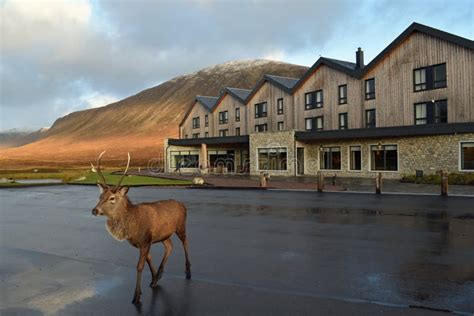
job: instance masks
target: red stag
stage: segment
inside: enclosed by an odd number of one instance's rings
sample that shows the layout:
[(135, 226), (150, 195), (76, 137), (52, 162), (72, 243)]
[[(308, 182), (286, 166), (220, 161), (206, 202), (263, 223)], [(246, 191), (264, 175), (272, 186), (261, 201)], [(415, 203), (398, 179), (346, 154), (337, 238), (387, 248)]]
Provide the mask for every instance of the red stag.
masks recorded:
[[(191, 279), (191, 266), (188, 254), (188, 243), (186, 235), (186, 208), (182, 203), (175, 200), (166, 200), (149, 203), (132, 204), (127, 195), (129, 188), (121, 185), (130, 165), (130, 154), (128, 154), (127, 166), (116, 186), (110, 186), (106, 184), (105, 178), (100, 169), (100, 161), (105, 151), (99, 155), (96, 168), (99, 178), (98, 184), (100, 191), (99, 201), (92, 211), (95, 216), (103, 215), (107, 217), (106, 228), (110, 235), (120, 241), (126, 240), (133, 246), (139, 249), (140, 254), (137, 266), (137, 277), (134, 295), (132, 303), (136, 304), (140, 302), (141, 288), (141, 275), (146, 261), (153, 277), (149, 287), (156, 287), (158, 281), (161, 277), (168, 258), (172, 250), (171, 237), (175, 232), (183, 244), (186, 260), (185, 265), (186, 278)], [(165, 250), (164, 255), (158, 270), (153, 266), (150, 252), (151, 244), (162, 242)]]

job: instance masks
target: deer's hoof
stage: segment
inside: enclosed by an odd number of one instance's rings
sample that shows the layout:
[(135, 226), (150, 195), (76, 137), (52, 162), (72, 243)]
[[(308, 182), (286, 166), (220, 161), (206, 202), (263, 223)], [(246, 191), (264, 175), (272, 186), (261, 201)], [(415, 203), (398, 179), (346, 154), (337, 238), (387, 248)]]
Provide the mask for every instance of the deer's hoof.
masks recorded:
[(156, 288), (158, 285), (158, 278), (153, 278), (153, 279), (149, 286), (152, 288)]
[(191, 271), (186, 271), (186, 279), (191, 279)]
[(132, 303), (132, 304), (139, 305), (140, 303), (140, 294), (138, 294), (136, 293), (133, 298)]

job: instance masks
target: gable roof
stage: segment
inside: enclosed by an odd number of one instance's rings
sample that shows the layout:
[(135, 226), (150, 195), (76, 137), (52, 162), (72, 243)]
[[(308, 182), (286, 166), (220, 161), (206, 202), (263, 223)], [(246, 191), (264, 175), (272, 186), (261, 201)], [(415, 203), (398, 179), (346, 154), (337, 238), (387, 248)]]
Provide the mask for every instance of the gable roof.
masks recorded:
[(236, 88), (228, 87), (224, 87), (218, 99), (211, 110), (213, 113), (218, 106), (219, 106), (226, 95), (227, 94), (231, 95), (244, 105), (245, 105), (245, 101), (249, 94), (250, 94), (251, 90), (245, 89)]
[(214, 106), (218, 99), (218, 97), (207, 96), (203, 96), (197, 95), (191, 104), (191, 105), (185, 114), (183, 118), (179, 124), (180, 128), (182, 126), (192, 111), (196, 103), (199, 103), (204, 106), (204, 108), (210, 112)]
[(394, 40), (368, 64), (361, 69), (357, 69), (354, 63), (325, 57), (320, 57), (305, 73), (292, 90), (292, 94), (297, 89), (323, 64), (331, 68), (347, 74), (352, 77), (359, 79), (362, 77), (376, 65), (394, 49), (397, 47), (414, 33), (418, 32), (441, 39), (450, 43), (465, 47), (469, 49), (474, 49), (474, 41), (449, 33), (424, 25), (414, 22)]
[(269, 82), (274, 85), (278, 87), (287, 93), (290, 94), (292, 93), (292, 90), (295, 85), (301, 79), (295, 78), (285, 77), (273, 75), (271, 75), (265, 74), (261, 79), (251, 91), (249, 95), (247, 97), (244, 103), (248, 103), (249, 101), (255, 94), (264, 84), (265, 82)]

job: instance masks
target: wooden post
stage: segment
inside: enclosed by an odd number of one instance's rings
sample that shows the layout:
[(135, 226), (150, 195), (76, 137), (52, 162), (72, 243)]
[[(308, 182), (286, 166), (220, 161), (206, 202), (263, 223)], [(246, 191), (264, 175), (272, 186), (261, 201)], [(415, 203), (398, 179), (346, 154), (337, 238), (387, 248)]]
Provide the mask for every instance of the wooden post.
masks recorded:
[(382, 194), (382, 173), (379, 172), (376, 177), (375, 182), (375, 193), (378, 194)]
[(335, 186), (336, 186), (336, 176), (337, 178), (336, 173), (332, 178), (332, 185)]
[(262, 172), (260, 172), (260, 187), (265, 188), (267, 187), (267, 182), (269, 178), (269, 176), (266, 172), (265, 174), (262, 170)]
[(207, 148), (207, 144), (203, 143), (202, 142), (201, 147), (199, 161), (199, 166), (201, 175), (202, 174), (207, 174), (209, 170), (208, 169), (208, 164), (207, 153), (208, 155)]
[(323, 192), (324, 188), (324, 176), (322, 172), (320, 171), (318, 171), (317, 176), (317, 191), (319, 192)]
[(447, 170), (441, 170), (441, 195), (444, 196), (448, 196), (448, 174)]

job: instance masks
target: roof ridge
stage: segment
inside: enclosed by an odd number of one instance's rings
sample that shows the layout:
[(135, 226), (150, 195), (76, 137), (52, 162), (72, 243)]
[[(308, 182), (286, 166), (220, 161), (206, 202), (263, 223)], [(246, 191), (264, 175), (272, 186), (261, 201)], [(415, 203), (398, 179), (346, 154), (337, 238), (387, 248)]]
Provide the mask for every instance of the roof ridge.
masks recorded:
[(293, 79), (298, 80), (301, 78), (290, 77), (275, 75), (267, 74), (264, 76), (275, 77), (289, 79)]

